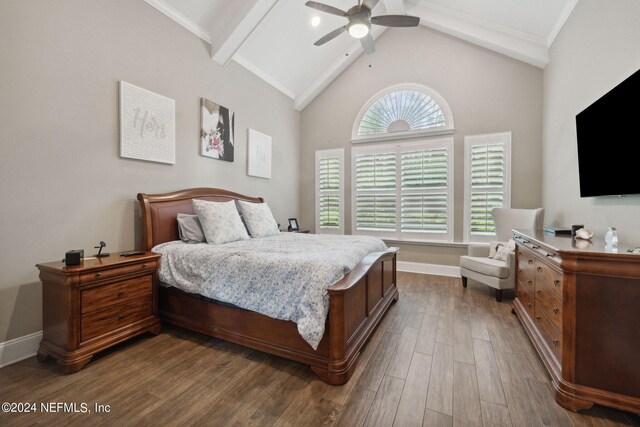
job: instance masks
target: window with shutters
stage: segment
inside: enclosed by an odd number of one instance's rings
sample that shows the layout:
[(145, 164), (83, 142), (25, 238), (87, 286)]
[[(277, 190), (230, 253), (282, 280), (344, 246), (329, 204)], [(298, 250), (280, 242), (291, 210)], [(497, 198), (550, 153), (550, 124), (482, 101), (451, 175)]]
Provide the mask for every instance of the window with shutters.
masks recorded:
[(316, 151), (316, 233), (321, 234), (344, 234), (344, 149), (334, 149), (332, 150), (326, 150)]
[(403, 84), (390, 87), (376, 94), (363, 106), (358, 115), (352, 131), (352, 143), (393, 140), (423, 136), (448, 134), (454, 131), (452, 114), (445, 100), (435, 91), (425, 86), (414, 84)]
[(453, 240), (453, 187), (452, 176), (453, 154), (453, 138), (448, 139), (379, 145), (371, 147), (352, 147), (352, 233), (375, 235), (399, 240), (448, 241)]
[(491, 213), (492, 209), (498, 207), (510, 207), (510, 166), (511, 132), (470, 136), (465, 137), (465, 201), (464, 234), (466, 242), (485, 242), (495, 239), (495, 226)]

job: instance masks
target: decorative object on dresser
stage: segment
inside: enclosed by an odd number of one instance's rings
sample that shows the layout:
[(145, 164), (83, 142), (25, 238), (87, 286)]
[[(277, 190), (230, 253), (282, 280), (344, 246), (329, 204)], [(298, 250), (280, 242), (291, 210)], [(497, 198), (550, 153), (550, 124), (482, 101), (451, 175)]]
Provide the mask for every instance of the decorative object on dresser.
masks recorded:
[(78, 266), (65, 266), (64, 262), (54, 262), (38, 264), (43, 292), (43, 338), (38, 351), (38, 360), (43, 361), (49, 356), (56, 359), (64, 373), (74, 373), (83, 368), (96, 353), (132, 337), (148, 331), (158, 334), (161, 329), (157, 312), (156, 286), (157, 282), (156, 270), (159, 254), (144, 251), (141, 255), (123, 256), (113, 255), (107, 258), (86, 259)]
[[(460, 257), (460, 271), (463, 287), (467, 287), (467, 278), (481, 282), (496, 289), (496, 301), (501, 301), (503, 289), (512, 289), (515, 285), (515, 252), (508, 253), (505, 260), (490, 257), (490, 247), (486, 244), (479, 244), (469, 243), (468, 256)], [(544, 209), (521, 209), (493, 208), (492, 215), (496, 231), (496, 240), (500, 242), (507, 242), (511, 237), (513, 228), (521, 228), (542, 229)]]
[[(361, 350), (389, 307), (399, 296), (396, 284), (396, 266), (397, 248), (389, 248), (385, 251), (373, 252), (366, 256), (344, 277), (328, 287), (328, 310), (323, 335), (315, 350), (300, 335), (295, 322), (282, 320), (227, 304), (161, 284), (158, 297), (159, 313), (162, 320), (180, 326), (308, 365), (326, 383), (337, 385), (346, 383), (353, 373)], [(263, 199), (243, 195), (215, 188), (197, 188), (156, 195), (138, 194), (142, 216), (142, 248), (149, 250), (157, 245), (178, 240), (177, 213), (193, 214), (193, 199), (218, 202), (241, 201), (263, 203)]]
[(579, 249), (572, 238), (551, 236), (537, 231), (514, 230), (514, 239), (517, 245), (517, 271), (516, 298), (513, 305), (514, 310), (551, 376), (556, 402), (565, 408), (575, 411), (590, 408), (594, 403), (636, 413), (640, 413), (640, 328), (640, 312), (637, 308), (640, 297), (640, 256), (626, 253), (626, 248), (619, 253), (606, 252), (603, 242), (586, 245), (585, 249)]

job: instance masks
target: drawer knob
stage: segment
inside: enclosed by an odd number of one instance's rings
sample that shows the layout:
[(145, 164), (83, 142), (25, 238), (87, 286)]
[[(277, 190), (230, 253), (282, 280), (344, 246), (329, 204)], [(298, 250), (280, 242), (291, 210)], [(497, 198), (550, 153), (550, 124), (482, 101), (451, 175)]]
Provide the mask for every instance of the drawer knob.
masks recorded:
[(117, 298), (123, 298), (125, 294), (124, 291), (119, 291), (117, 294)]
[(550, 253), (546, 253), (545, 256), (547, 257), (551, 257), (554, 255)]
[(536, 320), (539, 320), (537, 321), (541, 320), (541, 317), (540, 316), (536, 316)]
[(558, 287), (560, 284), (560, 280), (554, 280), (554, 282), (553, 282), (556, 287)]
[(102, 275), (102, 273), (96, 273), (95, 277), (96, 276), (97, 277), (101, 277)]
[(533, 260), (530, 259), (526, 262), (530, 265), (533, 264)]
[(557, 315), (559, 311), (559, 308), (558, 307), (554, 307), (553, 310), (554, 314), (555, 314)]
[(117, 317), (118, 322), (122, 322), (124, 320), (125, 316), (124, 314), (119, 314)]
[(539, 290), (536, 291), (537, 295), (541, 295), (541, 291)]
[(530, 242), (526, 239), (522, 239), (522, 242), (524, 243), (528, 243)]
[(527, 304), (529, 308), (532, 308), (532, 304), (530, 303)]
[(142, 268), (147, 268), (148, 267), (148, 263), (147, 265), (146, 263), (142, 265)]
[(532, 249), (536, 250), (540, 248), (539, 246), (534, 245), (533, 244)]
[(528, 282), (529, 285), (532, 285), (532, 281), (530, 279)]
[(559, 341), (558, 339), (554, 339), (553, 342), (554, 347), (557, 347), (559, 345)]
[(541, 267), (537, 267), (536, 269), (539, 273), (540, 271), (541, 273), (542, 269)]

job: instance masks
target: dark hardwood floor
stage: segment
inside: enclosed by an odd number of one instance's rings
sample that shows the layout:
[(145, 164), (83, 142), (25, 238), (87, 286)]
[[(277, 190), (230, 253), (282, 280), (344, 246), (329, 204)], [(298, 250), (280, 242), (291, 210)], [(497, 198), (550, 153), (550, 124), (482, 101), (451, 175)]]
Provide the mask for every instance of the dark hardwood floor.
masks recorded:
[[(52, 360), (39, 364), (34, 357), (0, 370), (0, 402), (38, 403), (38, 412), (21, 414), (0, 413), (0, 425), (212, 425), (299, 426), (303, 425), (368, 426), (595, 426), (640, 425), (639, 416), (601, 407), (577, 414), (565, 410), (555, 403), (549, 379), (511, 308), (513, 292), (505, 292), (504, 302), (495, 302), (493, 289), (470, 281), (468, 289), (463, 289), (459, 279), (399, 272), (400, 301), (392, 307), (364, 349), (354, 375), (348, 384), (338, 387), (323, 384), (306, 366), (170, 326), (159, 336), (146, 335), (98, 355), (82, 372), (68, 376), (60, 374)], [(82, 404), (87, 403), (90, 413), (42, 413), (40, 404), (53, 402)], [(94, 404), (109, 405), (109, 412), (96, 413)]]

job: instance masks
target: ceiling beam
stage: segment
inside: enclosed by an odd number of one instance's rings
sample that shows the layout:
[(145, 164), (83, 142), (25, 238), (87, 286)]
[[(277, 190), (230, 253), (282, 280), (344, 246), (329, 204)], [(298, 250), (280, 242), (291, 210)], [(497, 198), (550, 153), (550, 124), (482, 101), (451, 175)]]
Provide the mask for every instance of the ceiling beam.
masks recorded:
[(530, 64), (543, 69), (549, 62), (547, 40), (478, 18), (470, 15), (437, 5), (427, 0), (423, 0), (408, 12), (409, 14), (419, 16), (421, 25), (431, 28)]
[(404, 0), (383, 0), (384, 5), (386, 10), (387, 10), (387, 14), (399, 15), (403, 15), (406, 13), (405, 9)]
[[(226, 65), (233, 57), (248, 38), (272, 9), (279, 0), (251, 0), (253, 4), (237, 25), (233, 25), (228, 34), (216, 37), (212, 37), (212, 58), (221, 65)], [(214, 40), (223, 40), (217, 44)], [(244, 3), (246, 8), (247, 3), (243, 0)]]

